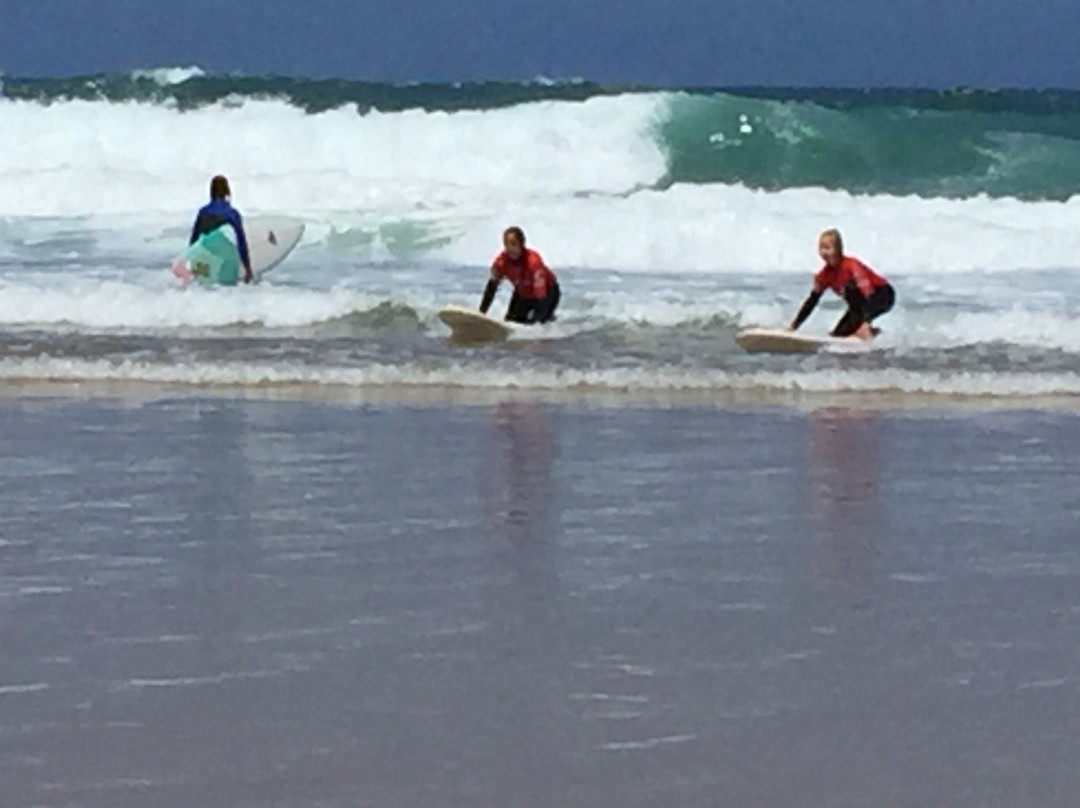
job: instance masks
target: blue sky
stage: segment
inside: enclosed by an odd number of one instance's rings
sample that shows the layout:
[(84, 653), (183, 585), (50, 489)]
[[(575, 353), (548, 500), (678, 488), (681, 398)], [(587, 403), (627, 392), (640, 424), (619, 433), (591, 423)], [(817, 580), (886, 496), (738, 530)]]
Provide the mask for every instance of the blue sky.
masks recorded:
[(234, 5), (197, 0), (0, 0), (0, 68), (10, 75), (67, 75), (155, 66), (196, 64), (211, 70), (396, 81), (553, 77), (667, 85), (984, 86), (1080, 87), (1080, 59), (1076, 42), (1080, 29), (1080, 2), (1069, 0), (836, 0), (557, 0), (542, 3), (523, 0), (404, 0), (372, 3), (354, 0), (238, 0)]

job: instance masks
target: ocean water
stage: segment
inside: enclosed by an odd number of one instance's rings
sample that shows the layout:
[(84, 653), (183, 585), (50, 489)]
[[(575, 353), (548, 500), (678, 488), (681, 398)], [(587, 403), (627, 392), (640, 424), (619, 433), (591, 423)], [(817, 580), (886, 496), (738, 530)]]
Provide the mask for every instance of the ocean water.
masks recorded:
[[(389, 85), (267, 77), (219, 76), (181, 67), (59, 80), (4, 78), (0, 112), (0, 380), (145, 381), (217, 386), (300, 383), (354, 388), (449, 385), (473, 388), (671, 392), (893, 391), (1018, 397), (1080, 393), (1080, 233), (1080, 94), (1067, 92), (658, 90), (573, 83)], [(819, 230), (840, 226), (850, 251), (890, 277), (899, 292), (899, 307), (880, 323), (886, 333), (868, 354), (785, 358), (744, 355), (732, 340), (739, 327), (785, 324), (808, 291)], [(246, 215), (284, 213), (304, 218), (308, 231), (296, 253), (257, 288), (180, 290), (167, 271), (215, 172), (231, 176), (236, 204)], [(558, 322), (498, 348), (466, 349), (449, 346), (435, 312), (445, 303), (477, 303), (503, 227), (519, 223), (559, 276), (564, 294)], [(834, 299), (803, 328), (823, 333), (842, 312)]]

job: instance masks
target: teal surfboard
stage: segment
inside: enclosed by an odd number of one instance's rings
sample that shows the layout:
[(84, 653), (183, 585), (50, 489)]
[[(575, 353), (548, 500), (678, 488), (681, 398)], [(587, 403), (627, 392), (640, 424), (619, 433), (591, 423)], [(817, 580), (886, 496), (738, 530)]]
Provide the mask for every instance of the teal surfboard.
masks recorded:
[(241, 262), (237, 248), (226, 235), (223, 227), (203, 235), (183, 253), (183, 258), (193, 278), (206, 285), (237, 285), (240, 275)]
[[(185, 285), (196, 280), (205, 285), (236, 285), (242, 277), (242, 267), (231, 226), (226, 225), (204, 235), (173, 260), (171, 272)], [(299, 243), (305, 228), (304, 223), (297, 218), (278, 216), (261, 216), (246, 220), (244, 224), (253, 274), (256, 281), (283, 261)]]

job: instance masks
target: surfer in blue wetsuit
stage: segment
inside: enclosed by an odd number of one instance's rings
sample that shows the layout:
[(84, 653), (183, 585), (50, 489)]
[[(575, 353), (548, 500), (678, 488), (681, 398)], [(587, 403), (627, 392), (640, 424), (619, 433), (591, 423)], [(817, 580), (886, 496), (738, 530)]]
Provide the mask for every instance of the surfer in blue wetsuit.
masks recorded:
[(231, 204), (231, 190), (226, 177), (220, 175), (213, 177), (210, 187), (211, 201), (199, 210), (188, 244), (193, 244), (202, 236), (227, 224), (233, 228), (237, 240), (236, 244), (244, 270), (243, 283), (250, 283), (253, 279), (247, 241), (240, 213)]

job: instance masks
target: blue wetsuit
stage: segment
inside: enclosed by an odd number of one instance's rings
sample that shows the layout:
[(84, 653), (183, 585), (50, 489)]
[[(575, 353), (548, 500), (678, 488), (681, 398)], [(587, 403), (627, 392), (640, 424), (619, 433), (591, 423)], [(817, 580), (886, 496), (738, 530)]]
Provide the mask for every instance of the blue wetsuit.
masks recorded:
[(250, 267), (250, 263), (247, 240), (240, 213), (225, 200), (215, 198), (208, 204), (200, 209), (193, 227), (189, 243), (192, 244), (201, 236), (211, 232), (227, 224), (232, 226), (237, 238), (237, 247), (242, 263), (246, 267)]

